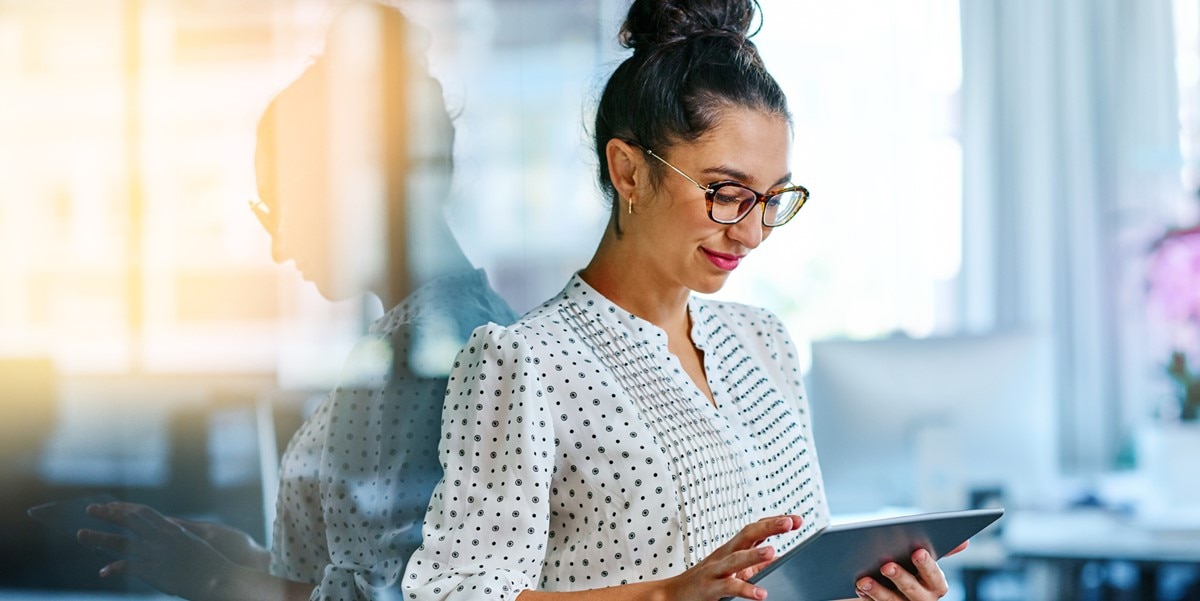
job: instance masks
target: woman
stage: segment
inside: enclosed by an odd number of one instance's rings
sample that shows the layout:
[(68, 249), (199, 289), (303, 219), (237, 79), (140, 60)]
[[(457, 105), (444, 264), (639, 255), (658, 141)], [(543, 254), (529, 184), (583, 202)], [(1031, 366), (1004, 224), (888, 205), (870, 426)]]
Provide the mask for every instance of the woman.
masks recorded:
[[(80, 539), (125, 557), (101, 570), (103, 576), (127, 571), (166, 592), (193, 599), (388, 599), (396, 597), (405, 562), (420, 541), (420, 527), (431, 491), (441, 476), (437, 455), (437, 432), (450, 362), (473, 328), (485, 322), (510, 323), (516, 316), (491, 289), (483, 272), (472, 268), (438, 211), (414, 211), (405, 200), (418, 177), (425, 184), (413, 202), (437, 202), (448, 185), (453, 129), (443, 103), (440, 86), (419, 65), (403, 65), (407, 24), (399, 12), (369, 3), (349, 10), (339, 22), (370, 23), (384, 33), (383, 67), (406, 75), (400, 86), (381, 86), (373, 72), (363, 81), (332, 72), (341, 49), (331, 43), (322, 56), (271, 102), (260, 121), (255, 159), (259, 198), (251, 207), (272, 238), (272, 253), (278, 262), (290, 261), (330, 301), (373, 295), (392, 308), (371, 326), (370, 335), (356, 346), (336, 387), (293, 437), (282, 459), (273, 546), (265, 550), (246, 534), (220, 525), (167, 518), (148, 507), (123, 502), (92, 506), (88, 513), (126, 526), (137, 536), (126, 538), (83, 530)], [(365, 197), (331, 196), (331, 164), (362, 166), (351, 157), (330, 154), (347, 147), (329, 142), (336, 128), (352, 142), (381, 136), (386, 203), (367, 202)], [(378, 90), (400, 92), (401, 98), (384, 96), (381, 106), (390, 108), (377, 120), (359, 120), (333, 111), (330, 97), (368, 98)], [(396, 223), (396, 213), (404, 213), (409, 228), (376, 237), (358, 229), (348, 236), (330, 223)], [(438, 260), (416, 266), (406, 252), (393, 251), (409, 242), (406, 232), (420, 227), (425, 254)], [(420, 113), (404, 110), (410, 104), (434, 109)], [(376, 154), (376, 146), (370, 144), (355, 156)], [(372, 127), (345, 132), (348, 123)], [(443, 180), (431, 196), (429, 181)]]
[[(509, 327), (490, 325), (476, 330), (454, 364), (443, 414), (443, 480), (435, 490), (424, 524), (424, 543), (410, 561), (404, 585), (408, 599), (719, 599), (730, 595), (762, 600), (766, 592), (745, 581), (761, 567), (829, 522), (795, 349), (777, 317), (760, 308), (697, 299), (691, 292), (715, 293), (745, 258), (800, 209), (808, 192), (793, 184), (788, 162), (791, 133), (786, 99), (746, 35), (753, 19), (752, 0), (633, 0), (620, 39), (633, 53), (611, 76), (600, 99), (594, 132), (600, 183), (612, 202), (611, 220), (590, 263), (569, 281), (563, 292)], [(936, 563), (920, 550), (915, 575), (884, 565), (908, 599), (931, 599), (945, 594), (946, 582)], [(859, 595), (886, 601), (903, 598), (864, 578)]]

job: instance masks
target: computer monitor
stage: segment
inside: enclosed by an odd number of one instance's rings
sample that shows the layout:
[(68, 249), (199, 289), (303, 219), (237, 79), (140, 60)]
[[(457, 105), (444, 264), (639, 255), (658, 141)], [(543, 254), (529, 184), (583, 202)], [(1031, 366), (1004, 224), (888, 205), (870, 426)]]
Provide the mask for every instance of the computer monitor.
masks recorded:
[(873, 512), (889, 506), (935, 510), (967, 507), (970, 492), (998, 487), (1009, 506), (1032, 503), (1050, 484), (1056, 472), (1056, 418), (1051, 346), (1045, 337), (1023, 332), (993, 335), (929, 339), (894, 338), (870, 341), (825, 341), (812, 344), (812, 368), (806, 377), (814, 423), (814, 434), (831, 509), (834, 514)]

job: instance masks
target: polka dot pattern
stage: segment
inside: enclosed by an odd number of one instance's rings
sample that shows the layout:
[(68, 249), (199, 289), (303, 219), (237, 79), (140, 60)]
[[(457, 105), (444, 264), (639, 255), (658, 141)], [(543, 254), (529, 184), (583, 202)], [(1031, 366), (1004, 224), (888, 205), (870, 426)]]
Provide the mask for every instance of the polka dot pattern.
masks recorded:
[(446, 393), (440, 450), (445, 476), (434, 492), (425, 522), (423, 544), (410, 561), (403, 588), (407, 599), (512, 599), (524, 589), (579, 590), (668, 577), (693, 566), (747, 524), (767, 515), (794, 513), (804, 516), (803, 530), (771, 542), (782, 552), (829, 523), (796, 352), (779, 320), (764, 309), (692, 298), (688, 305), (693, 320), (692, 339), (703, 352), (705, 370), (718, 407), (708, 402), (667, 348), (665, 331), (618, 308), (576, 276), (561, 294), (508, 328), (493, 325), (477, 328), (455, 362)]
[[(271, 573), (293, 580), (316, 584), (312, 599), (399, 599), (398, 584), (407, 560), (420, 543), (420, 531), (431, 492), (443, 474), (437, 452), (446, 379), (455, 352), (476, 325), (491, 322), (510, 323), (517, 317), (489, 287), (482, 270), (432, 280), (374, 324), (370, 335), (356, 346), (344, 368), (339, 384), (293, 437), (283, 457), (272, 553)], [(451, 350), (437, 359), (438, 348)]]

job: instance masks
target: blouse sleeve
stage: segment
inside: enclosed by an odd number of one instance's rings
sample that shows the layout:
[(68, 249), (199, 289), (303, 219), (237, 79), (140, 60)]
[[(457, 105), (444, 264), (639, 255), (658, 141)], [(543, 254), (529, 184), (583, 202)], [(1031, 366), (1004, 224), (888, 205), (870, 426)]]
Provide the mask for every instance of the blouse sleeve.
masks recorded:
[(407, 560), (420, 543), (420, 530), (430, 495), (442, 475), (437, 455), (439, 440), (438, 430), (447, 379), (417, 376), (410, 368), (409, 340), (421, 330), (406, 322), (396, 327), (388, 337), (370, 337), (361, 342), (352, 354), (340, 384), (331, 397), (327, 434), (321, 453), (321, 507), (328, 560), (310, 601), (376, 601), (396, 598)]
[(433, 492), (423, 527), (423, 543), (410, 560), (403, 584), (405, 598), (414, 601), (451, 600), (512, 600), (522, 591), (536, 586), (545, 555), (549, 526), (549, 495), (554, 463), (554, 436), (544, 390), (538, 376), (539, 361), (533, 357), (527, 341), (516, 331), (492, 324), (477, 328), (458, 355), (448, 382), (442, 417), (442, 437), (439, 447), (444, 476)]

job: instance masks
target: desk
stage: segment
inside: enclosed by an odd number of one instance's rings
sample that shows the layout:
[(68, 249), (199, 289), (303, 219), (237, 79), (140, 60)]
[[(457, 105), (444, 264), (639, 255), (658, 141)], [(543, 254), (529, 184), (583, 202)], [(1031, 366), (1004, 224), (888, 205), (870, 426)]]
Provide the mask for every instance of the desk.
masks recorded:
[(1030, 599), (1080, 599), (1080, 570), (1090, 562), (1124, 561), (1136, 566), (1139, 573), (1138, 599), (1152, 600), (1157, 598), (1158, 570), (1165, 564), (1182, 564), (1200, 565), (1200, 529), (1176, 530), (1155, 529), (1139, 526), (1136, 520), (1127, 519), (1099, 510), (1079, 510), (1067, 512), (1016, 512), (1004, 520), (1002, 542), (1010, 558), (1021, 561), (1026, 567)]

